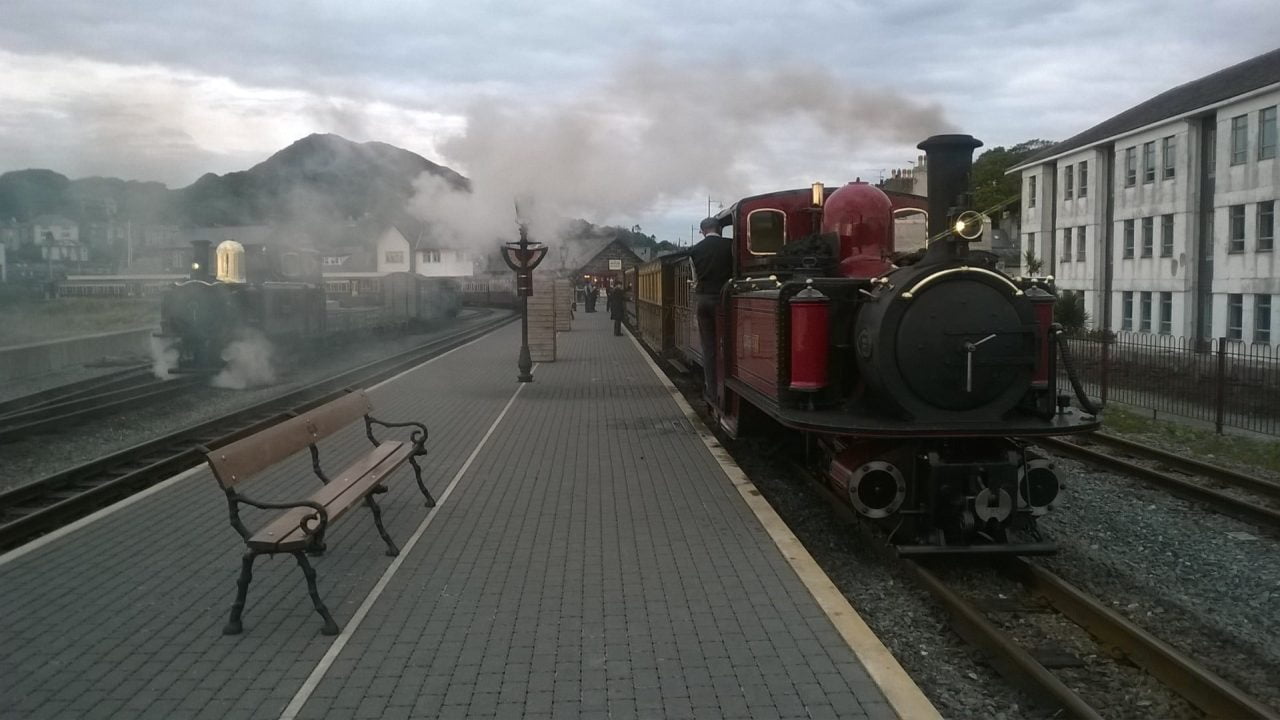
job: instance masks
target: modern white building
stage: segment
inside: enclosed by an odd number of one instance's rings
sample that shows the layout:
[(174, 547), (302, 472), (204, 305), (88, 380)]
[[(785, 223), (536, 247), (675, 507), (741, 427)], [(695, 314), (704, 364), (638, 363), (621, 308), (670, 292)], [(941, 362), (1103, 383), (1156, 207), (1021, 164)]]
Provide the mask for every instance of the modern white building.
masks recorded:
[(1218, 337), (1263, 344), (1280, 343), (1280, 269), (1275, 260), (1280, 181), (1277, 116), (1280, 105), (1280, 53), (1278, 49), (1169, 90), (1037, 154), (1008, 172), (1022, 174), (1022, 242), (1044, 261), (1044, 273), (1054, 275), (1061, 289), (1081, 292), (1095, 327), (1201, 338)]

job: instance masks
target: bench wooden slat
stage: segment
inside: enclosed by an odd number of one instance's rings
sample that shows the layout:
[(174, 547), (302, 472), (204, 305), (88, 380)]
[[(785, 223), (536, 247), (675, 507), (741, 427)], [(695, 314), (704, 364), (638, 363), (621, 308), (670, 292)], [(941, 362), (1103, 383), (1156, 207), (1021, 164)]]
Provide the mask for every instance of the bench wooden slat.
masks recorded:
[(208, 453), (207, 458), (220, 485), (225, 489), (239, 484), (280, 461), (332, 434), (372, 411), (371, 403), (364, 392), (354, 392), (245, 438)]
[[(325, 505), (331, 525), (348, 510), (360, 503), (370, 487), (377, 485), (409, 458), (413, 449), (412, 444), (396, 441), (383, 443), (362, 459), (345, 470), (307, 499)], [(303, 507), (288, 510), (248, 539), (249, 548), (269, 552), (286, 552), (306, 547), (309, 539), (298, 525), (306, 517), (315, 513), (312, 509)]]

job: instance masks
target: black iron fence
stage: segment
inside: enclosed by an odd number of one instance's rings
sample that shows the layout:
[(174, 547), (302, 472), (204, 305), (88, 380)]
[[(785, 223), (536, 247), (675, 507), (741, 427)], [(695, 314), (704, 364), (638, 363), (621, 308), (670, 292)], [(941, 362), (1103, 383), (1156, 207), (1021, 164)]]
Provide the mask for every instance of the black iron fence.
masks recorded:
[[(1067, 339), (1078, 375), (1088, 394), (1105, 402), (1115, 402), (1213, 423), (1220, 434), (1226, 426), (1265, 434), (1280, 435), (1280, 351), (1269, 345), (1248, 344), (1223, 338), (1209, 340), (1127, 332), (1102, 335), (1075, 336)], [(1059, 387), (1067, 388), (1065, 369), (1059, 364)]]

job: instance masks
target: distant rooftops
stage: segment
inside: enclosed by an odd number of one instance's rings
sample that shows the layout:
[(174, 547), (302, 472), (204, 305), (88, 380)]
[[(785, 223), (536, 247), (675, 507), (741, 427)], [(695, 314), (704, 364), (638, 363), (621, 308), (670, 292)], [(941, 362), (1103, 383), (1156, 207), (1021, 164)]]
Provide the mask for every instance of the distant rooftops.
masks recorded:
[(1168, 90), (1070, 138), (1040, 151), (1008, 171), (1013, 172), (1167, 119), (1177, 117), (1256, 90), (1280, 83), (1280, 48), (1269, 52)]

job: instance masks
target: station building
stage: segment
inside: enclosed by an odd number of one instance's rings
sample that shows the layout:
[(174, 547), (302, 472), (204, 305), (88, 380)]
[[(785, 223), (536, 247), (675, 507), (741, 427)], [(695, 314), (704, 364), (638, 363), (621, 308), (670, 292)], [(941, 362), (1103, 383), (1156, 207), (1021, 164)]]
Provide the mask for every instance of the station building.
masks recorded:
[(1280, 106), (1280, 53), (1278, 49), (1166, 91), (1037, 154), (1008, 171), (1022, 177), (1021, 226), (1023, 248), (1032, 248), (1062, 289), (1083, 293), (1086, 308), (1097, 328), (1200, 338), (1222, 337), (1247, 343), (1270, 344), (1280, 342), (1280, 270), (1275, 258), (1280, 172), (1277, 143), (1277, 111)]

